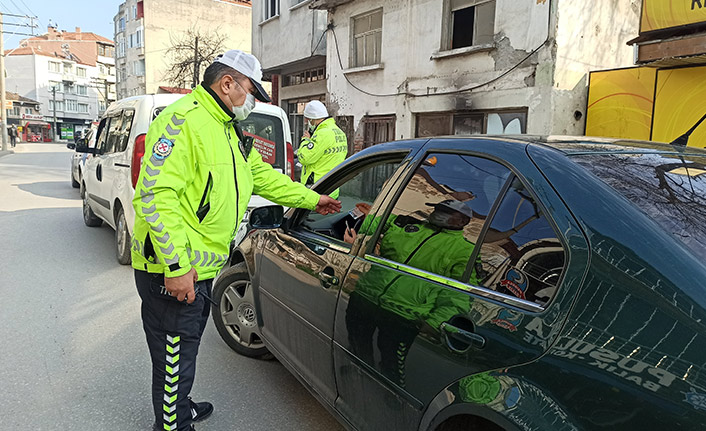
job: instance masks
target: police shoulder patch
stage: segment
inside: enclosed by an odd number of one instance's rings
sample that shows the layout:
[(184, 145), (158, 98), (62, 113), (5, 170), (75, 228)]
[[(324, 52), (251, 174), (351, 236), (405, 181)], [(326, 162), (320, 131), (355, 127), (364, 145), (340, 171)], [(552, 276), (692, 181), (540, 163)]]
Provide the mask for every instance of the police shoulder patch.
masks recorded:
[(314, 143), (312, 142), (310, 142), (307, 144), (307, 148), (310, 150), (314, 148)]
[(406, 225), (404, 228), (405, 232), (412, 233), (418, 232), (420, 229), (418, 226), (410, 224), (411, 225)]
[(153, 149), (153, 154), (157, 159), (162, 160), (169, 156), (171, 153), (174, 145), (172, 141), (163, 137), (154, 144)]

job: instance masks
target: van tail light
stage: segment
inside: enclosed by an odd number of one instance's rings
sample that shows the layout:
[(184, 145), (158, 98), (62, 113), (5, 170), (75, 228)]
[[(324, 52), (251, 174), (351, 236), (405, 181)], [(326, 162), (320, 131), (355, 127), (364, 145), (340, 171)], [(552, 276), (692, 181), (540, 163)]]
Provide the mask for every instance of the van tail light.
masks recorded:
[(131, 166), (131, 176), (133, 189), (135, 188), (139, 177), (142, 160), (145, 153), (145, 142), (146, 134), (139, 134), (135, 139), (135, 143), (133, 149), (132, 159)]
[(296, 181), (295, 177), (294, 158), (294, 153), (292, 144), (288, 141), (286, 144), (286, 161), (287, 167), (289, 170), (289, 174), (292, 180)]

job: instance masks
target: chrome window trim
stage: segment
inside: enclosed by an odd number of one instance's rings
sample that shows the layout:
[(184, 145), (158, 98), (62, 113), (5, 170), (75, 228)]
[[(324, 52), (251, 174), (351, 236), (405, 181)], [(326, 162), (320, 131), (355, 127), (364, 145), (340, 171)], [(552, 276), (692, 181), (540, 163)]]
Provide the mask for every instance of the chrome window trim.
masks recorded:
[(428, 272), (373, 255), (365, 254), (364, 258), (369, 261), (416, 276), (436, 282), (458, 290), (470, 293), (508, 305), (539, 313), (544, 311), (544, 308), (532, 302), (497, 292), (484, 288), (460, 282), (459, 281)]
[(351, 252), (351, 248), (324, 239), (320, 236), (314, 232), (307, 231), (301, 230), (292, 231), (295, 237), (312, 242), (316, 245), (322, 246), (333, 250), (339, 252), (348, 254)]

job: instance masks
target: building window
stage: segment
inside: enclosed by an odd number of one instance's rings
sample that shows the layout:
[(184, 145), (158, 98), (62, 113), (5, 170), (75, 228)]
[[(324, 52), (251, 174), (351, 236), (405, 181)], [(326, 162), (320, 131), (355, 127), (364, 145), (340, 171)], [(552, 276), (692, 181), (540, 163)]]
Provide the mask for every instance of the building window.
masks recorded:
[(105, 68), (103, 64), (99, 64), (99, 70), (100, 74), (105, 74)]
[(390, 115), (386, 116), (367, 116), (363, 118), (364, 132), (364, 137), (363, 148), (367, 148), (373, 145), (389, 142), (394, 140), (396, 117), (395, 115)]
[(377, 64), (381, 63), (382, 22), (383, 13), (382, 9), (378, 10), (352, 19), (353, 37), (351, 48), (351, 67), (358, 67)]
[(137, 19), (137, 6), (136, 4), (132, 6), (132, 19), (135, 20)]
[(416, 137), (446, 136), (451, 135), (500, 134), (526, 134), (527, 110), (519, 111), (457, 112), (418, 114), (416, 118)]
[[(13, 105), (12, 111), (8, 110), (8, 114), (15, 116), (20, 116), (21, 114), (20, 107), (14, 106)], [(31, 110), (28, 109), (27, 108), (25, 113), (30, 114), (31, 114)], [(28, 111), (30, 112), (27, 112)]]
[(48, 64), (48, 70), (51, 72), (56, 73), (60, 73), (61, 69), (60, 68), (60, 63), (51, 61)]
[(140, 60), (133, 62), (133, 75), (138, 76), (144, 76), (145, 74), (145, 61), (143, 60)]
[(325, 79), (325, 66), (322, 67), (311, 69), (296, 73), (292, 74), (288, 74), (283, 76), (282, 86), (284, 87), (323, 80)]
[[(31, 114), (29, 115), (33, 114), (33, 109), (31, 108), (25, 108), (25, 114)], [(18, 110), (18, 116), (19, 114), (19, 108)]]
[(86, 68), (78, 67), (77, 66), (76, 73), (78, 77), (86, 77)]
[(279, 0), (264, 0), (264, 12), (263, 21), (278, 16), (280, 11), (279, 6)]
[(89, 111), (89, 105), (84, 103), (79, 103), (78, 106), (78, 112), (81, 113), (87, 114)]
[(126, 21), (125, 17), (121, 17), (119, 21), (119, 32), (121, 32), (125, 30), (125, 27)]
[(106, 56), (105, 47), (106, 46), (102, 45), (98, 44), (98, 55), (102, 56)]
[(496, 0), (448, 0), (448, 12), (445, 26), (447, 34), (445, 38), (443, 49), (448, 50), (479, 45), (492, 44), (494, 35), (494, 25)]
[(65, 100), (66, 110), (68, 112), (77, 112), (78, 108), (78, 104), (76, 100)]
[(56, 104), (53, 100), (49, 100), (49, 110), (53, 112), (55, 109), (55, 105), (56, 107), (56, 111), (63, 111), (64, 109), (63, 101), (56, 101)]
[(99, 103), (99, 111), (102, 112), (106, 110), (106, 102), (104, 100), (100, 100)]
[(59, 92), (63, 92), (63, 82), (49, 81), (49, 84), (48, 89), (51, 94), (52, 88), (56, 88), (56, 92), (59, 93)]
[(135, 46), (137, 47), (141, 47), (143, 43), (142, 42), (142, 29), (138, 29), (135, 34)]
[(88, 95), (87, 94), (87, 87), (84, 85), (77, 85), (76, 88), (76, 94), (84, 96)]

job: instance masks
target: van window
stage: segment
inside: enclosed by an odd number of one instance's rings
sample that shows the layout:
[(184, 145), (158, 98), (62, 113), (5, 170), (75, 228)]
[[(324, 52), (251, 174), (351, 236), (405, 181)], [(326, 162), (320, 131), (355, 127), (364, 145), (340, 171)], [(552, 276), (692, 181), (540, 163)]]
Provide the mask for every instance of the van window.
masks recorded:
[(108, 135), (106, 149), (105, 153), (112, 153), (117, 151), (120, 143), (120, 136), (119, 134), (121, 122), (121, 116), (119, 113), (117, 116), (111, 117), (111, 121), (108, 130)]
[(96, 142), (96, 147), (98, 151), (98, 154), (103, 154), (107, 152), (108, 131), (110, 127), (111, 118), (109, 117), (101, 120), (97, 131), (98, 135)]
[(118, 146), (115, 152), (121, 152), (125, 151), (128, 145), (129, 138), (133, 120), (134, 114), (134, 110), (127, 110), (123, 112), (121, 126), (120, 125), (119, 137), (120, 141)]
[(244, 133), (254, 138), (254, 146), (260, 153), (264, 161), (276, 168), (283, 169), (284, 165), (285, 151), (285, 143), (284, 132), (281, 119), (277, 116), (252, 112), (245, 121), (239, 122)]

